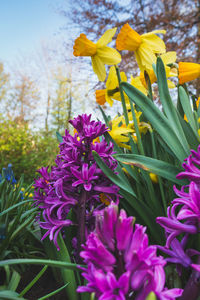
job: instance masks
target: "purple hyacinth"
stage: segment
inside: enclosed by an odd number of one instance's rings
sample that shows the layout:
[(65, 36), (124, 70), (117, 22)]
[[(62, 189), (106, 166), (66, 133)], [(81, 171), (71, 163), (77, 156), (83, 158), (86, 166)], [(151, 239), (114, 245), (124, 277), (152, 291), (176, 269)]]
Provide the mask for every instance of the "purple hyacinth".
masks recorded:
[[(103, 137), (99, 141), (99, 137), (103, 135), (108, 129), (105, 125), (98, 121), (91, 120), (91, 115), (82, 114), (70, 122), (77, 132), (73, 136), (66, 130), (63, 142), (59, 144), (60, 151), (55, 161), (57, 165), (52, 167), (48, 172), (48, 167), (44, 167), (39, 170), (41, 177), (35, 180), (35, 204), (39, 206), (41, 211), (40, 226), (47, 230), (43, 238), (49, 235), (50, 240), (54, 240), (55, 245), (59, 249), (57, 242), (57, 235), (64, 227), (72, 225), (77, 226), (77, 239), (79, 239), (79, 247), (84, 242), (85, 238), (94, 228), (94, 222), (96, 213), (106, 205), (101, 202), (102, 194), (108, 203), (112, 201), (118, 204), (119, 198), (119, 188), (110, 181), (98, 166), (93, 157), (92, 150), (96, 151), (109, 168), (115, 172), (117, 165), (117, 161), (112, 157), (113, 151), (113, 143), (108, 144)], [(76, 216), (76, 222), (73, 223), (67, 216), (72, 209)]]
[(85, 286), (78, 287), (78, 292), (85, 292), (94, 293), (98, 300), (110, 300), (108, 299), (119, 300), (131, 299), (140, 300), (145, 300), (150, 292), (154, 292), (157, 298), (161, 300), (171, 300), (182, 295), (182, 289), (173, 289), (169, 290), (164, 287), (165, 283), (165, 277), (164, 266), (166, 263), (162, 256), (156, 256), (157, 246), (148, 246), (148, 237), (145, 232), (146, 228), (138, 224), (134, 224), (134, 217), (128, 217), (123, 209), (118, 213), (118, 207), (112, 203), (110, 206), (106, 207), (101, 215), (97, 215), (96, 220), (96, 230), (89, 235), (85, 245), (83, 245), (83, 250), (80, 254), (88, 268), (82, 268), (83, 272), (82, 275), (89, 283)]
[(185, 170), (186, 171), (180, 172), (177, 176), (177, 178), (180, 179), (187, 178), (191, 183), (191, 181), (195, 182), (200, 188), (200, 169), (196, 166), (200, 166), (200, 146), (199, 144), (197, 152), (193, 150), (191, 150), (191, 152), (192, 154), (187, 158), (184, 160), (188, 163), (183, 163), (182, 165)]

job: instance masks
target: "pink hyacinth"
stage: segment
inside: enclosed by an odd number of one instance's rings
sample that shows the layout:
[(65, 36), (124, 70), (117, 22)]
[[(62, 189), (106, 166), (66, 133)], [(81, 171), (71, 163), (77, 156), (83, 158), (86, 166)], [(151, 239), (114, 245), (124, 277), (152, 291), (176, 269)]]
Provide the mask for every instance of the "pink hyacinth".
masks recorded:
[(124, 300), (128, 299), (145, 300), (150, 292), (154, 292), (157, 298), (161, 300), (172, 300), (181, 295), (182, 289), (174, 289), (168, 290), (165, 286), (165, 277), (164, 266), (166, 263), (163, 257), (156, 255), (157, 247), (148, 245), (148, 237), (145, 232), (146, 228), (138, 224), (134, 224), (134, 217), (128, 217), (123, 209), (118, 213), (118, 207), (112, 204), (104, 209), (103, 215), (98, 215), (96, 219), (96, 230), (89, 235), (85, 245), (83, 245), (83, 250), (80, 254), (88, 268), (82, 268), (83, 272), (82, 275), (89, 283), (85, 286), (78, 287), (78, 292), (85, 292), (94, 293), (98, 300)]

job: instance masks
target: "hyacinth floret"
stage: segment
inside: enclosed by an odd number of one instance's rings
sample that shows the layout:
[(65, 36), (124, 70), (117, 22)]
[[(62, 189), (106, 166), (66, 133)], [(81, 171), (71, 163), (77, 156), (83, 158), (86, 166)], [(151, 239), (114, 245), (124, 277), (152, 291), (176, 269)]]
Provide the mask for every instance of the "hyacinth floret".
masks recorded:
[(81, 268), (83, 271), (82, 275), (89, 283), (85, 286), (80, 286), (77, 291), (84, 292), (94, 293), (97, 299), (104, 300), (112, 299), (117, 300), (133, 299), (140, 300), (145, 300), (150, 292), (154, 292), (158, 299), (167, 300), (174, 299), (182, 294), (182, 289), (173, 289), (169, 290), (164, 287), (165, 283), (165, 276), (164, 267), (166, 263), (162, 256), (156, 256), (157, 247), (149, 245), (145, 227), (138, 224), (134, 224), (134, 217), (127, 217), (126, 212), (122, 209), (119, 213), (117, 205), (112, 204), (106, 207), (101, 215), (97, 215), (96, 220), (96, 230), (89, 235), (85, 245), (83, 245), (83, 250), (80, 254), (88, 268)]
[(189, 241), (191, 236), (200, 232), (200, 169), (196, 166), (200, 166), (200, 145), (197, 151), (191, 150), (191, 155), (184, 160), (187, 161), (183, 163), (183, 167), (186, 171), (180, 172), (176, 177), (180, 179), (186, 178), (189, 180), (189, 184), (181, 187), (181, 190), (178, 190), (174, 185), (174, 190), (178, 197), (173, 200), (171, 207), (168, 207), (168, 217), (158, 217), (156, 221), (165, 229), (166, 235), (166, 246), (158, 246), (160, 250), (169, 255), (168, 261), (177, 264), (179, 272), (181, 270), (181, 266), (186, 268), (190, 267), (200, 272), (200, 264), (199, 264), (193, 263), (191, 257), (198, 257), (198, 263), (200, 259), (200, 254), (197, 250), (188, 248)]
[[(38, 205), (41, 211), (40, 220), (40, 226), (47, 230), (42, 239), (48, 236), (55, 244), (58, 250), (57, 237), (59, 232), (66, 226), (74, 225), (78, 227), (79, 217), (79, 208), (81, 199), (85, 198), (85, 214), (84, 219), (86, 223), (85, 232), (86, 236), (90, 231), (94, 229), (94, 222), (96, 213), (105, 206), (105, 202), (109, 204), (112, 201), (118, 204), (119, 196), (118, 194), (119, 188), (109, 180), (98, 166), (94, 159), (92, 151), (96, 151), (109, 168), (115, 172), (117, 165), (117, 161), (112, 157), (113, 151), (113, 143), (108, 144), (103, 137), (99, 138), (109, 129), (99, 121), (91, 120), (91, 115), (82, 114), (69, 122), (75, 128), (75, 133), (73, 136), (66, 130), (62, 141), (59, 146), (60, 151), (55, 160), (56, 165), (49, 170), (48, 167), (42, 167), (38, 172), (42, 176), (35, 180), (35, 205)], [(77, 222), (72, 222), (67, 216), (72, 209), (77, 217)], [(102, 202), (102, 196), (107, 201)]]

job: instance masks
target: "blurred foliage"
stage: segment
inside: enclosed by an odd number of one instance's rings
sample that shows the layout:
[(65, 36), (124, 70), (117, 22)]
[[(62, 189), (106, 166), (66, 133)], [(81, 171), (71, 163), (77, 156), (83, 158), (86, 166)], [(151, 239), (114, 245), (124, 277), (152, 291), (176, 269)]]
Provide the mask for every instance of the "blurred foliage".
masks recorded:
[(7, 120), (2, 117), (0, 119), (0, 169), (7, 166), (10, 163), (12, 163), (14, 172), (17, 180), (21, 176), (19, 175), (24, 174), (24, 179), (25, 183), (31, 183), (36, 176), (36, 171), (44, 165), (49, 165), (50, 166), (54, 164), (55, 157), (58, 152), (58, 143), (54, 132), (45, 132), (43, 131), (35, 132), (30, 129), (27, 123), (16, 123), (15, 121)]

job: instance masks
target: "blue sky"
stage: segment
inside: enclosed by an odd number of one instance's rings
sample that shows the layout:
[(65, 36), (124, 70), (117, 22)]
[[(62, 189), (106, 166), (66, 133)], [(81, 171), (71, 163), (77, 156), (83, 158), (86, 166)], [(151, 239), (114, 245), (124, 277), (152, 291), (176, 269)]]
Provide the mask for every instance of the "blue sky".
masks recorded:
[(0, 0), (0, 39), (1, 43), (0, 52), (0, 61), (7, 62), (14, 60), (18, 54), (29, 55), (36, 49), (39, 47), (42, 41), (47, 41), (53, 39), (55, 35), (61, 33), (60, 29), (64, 24), (66, 20), (56, 12), (57, 8), (64, 2), (66, 7), (66, 0)]

